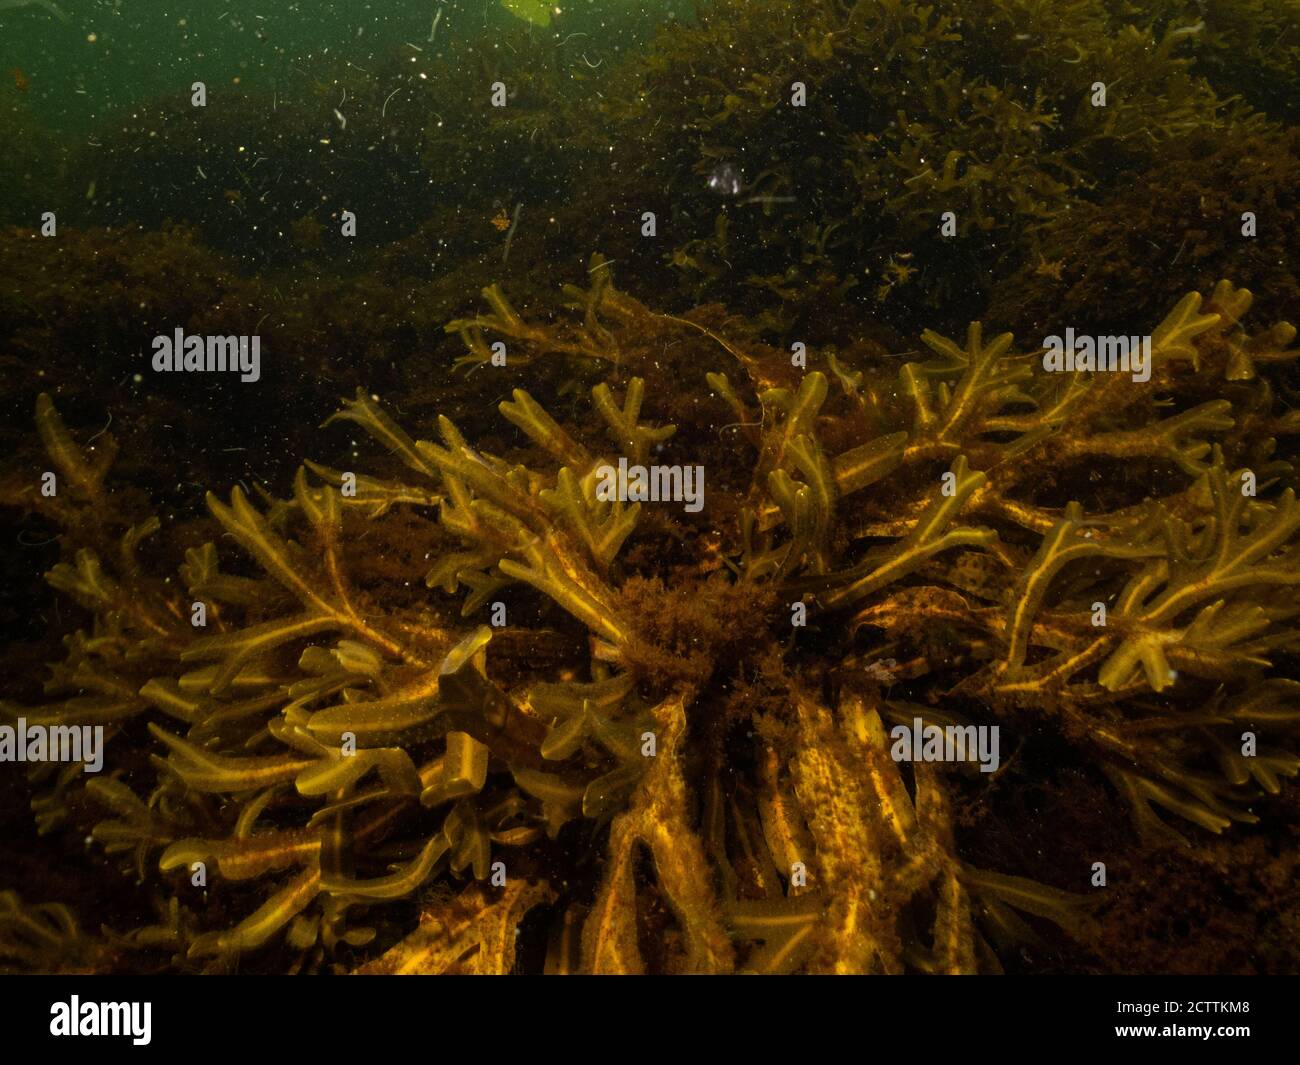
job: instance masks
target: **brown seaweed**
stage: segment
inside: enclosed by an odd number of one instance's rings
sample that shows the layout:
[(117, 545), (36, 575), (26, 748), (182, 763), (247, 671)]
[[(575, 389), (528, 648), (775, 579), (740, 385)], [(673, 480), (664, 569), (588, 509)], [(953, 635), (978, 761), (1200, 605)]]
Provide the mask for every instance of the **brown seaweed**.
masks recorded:
[[(161, 924), (93, 937), (62, 910), (8, 908), (0, 940), (9, 966), (53, 968), (59, 959), (170, 955), (172, 966), (432, 972), (515, 969), (516, 931), (537, 912), (553, 928), (549, 972), (962, 972), (999, 969), (998, 951), (1050, 927), (1088, 935), (1087, 862), (1058, 887), (975, 866), (964, 857), (953, 797), (972, 787), (955, 769), (891, 758), (887, 729), (903, 721), (995, 725), (1018, 737), (1048, 729), (1086, 758), (1153, 843), (1257, 820), (1252, 805), (1297, 773), (1296, 584), (1300, 584), (1300, 509), (1270, 437), (1295, 430), (1254, 368), (1296, 359), (1291, 326), (1246, 332), (1251, 294), (1222, 281), (1208, 297), (1186, 295), (1152, 331), (1152, 374), (1044, 373), (1039, 356), (972, 324), (964, 342), (926, 333), (930, 357), (884, 369), (813, 351), (807, 371), (708, 314), (660, 315), (615, 288), (599, 259), (588, 289), (567, 289), (572, 317), (529, 324), (494, 287), (489, 315), (451, 323), (484, 375), (493, 373), (488, 344), (502, 338), (552, 401), (518, 387), (498, 411), (520, 434), (512, 448), (488, 450), (443, 416), (435, 440), (414, 438), (364, 389), (332, 419), (360, 426), (381, 445), (392, 471), (373, 477), (306, 463), (287, 498), (208, 495), (214, 539), (188, 547), (177, 577), (151, 573), (135, 550), (166, 527), (133, 511), (108, 487), (112, 447), (80, 445), (44, 396), (36, 422), (63, 491), (32, 504), (66, 526), (68, 555), (47, 578), (88, 612), (38, 706), (4, 706), (30, 723), (103, 725), (109, 744), (104, 776), (36, 771), (34, 807), (44, 832), (86, 823), (105, 854), (168, 898)], [(600, 468), (658, 456), (718, 471), (699, 515), (598, 494)], [(576, 373), (602, 373), (583, 419), (548, 413)], [(1071, 495), (1099, 465), (1125, 465), (1086, 513)], [(367, 563), (377, 546), (401, 543), (420, 569)], [(589, 844), (605, 854), (594, 879), (574, 853)], [(661, 361), (666, 336), (679, 344), (675, 378)]]

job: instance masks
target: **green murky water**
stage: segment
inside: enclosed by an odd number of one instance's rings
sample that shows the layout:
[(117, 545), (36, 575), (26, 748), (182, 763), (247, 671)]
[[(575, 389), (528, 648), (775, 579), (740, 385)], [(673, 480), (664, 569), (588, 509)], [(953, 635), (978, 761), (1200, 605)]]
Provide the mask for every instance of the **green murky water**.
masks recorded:
[[(83, 130), (127, 112), (139, 102), (187, 90), (192, 81), (204, 81), (216, 92), (276, 90), (288, 94), (312, 82), (312, 61), (331, 58), (363, 70), (376, 68), (395, 55), (416, 61), (491, 40), (492, 34), (515, 29), (522, 22), (493, 0), (293, 0), (289, 3), (223, 2), (156, 3), (127, 0), (62, 0), (57, 8), (68, 20), (37, 4), (0, 10), (0, 69), (19, 69), (30, 81), (26, 102), (49, 127), (70, 132)], [(592, 63), (644, 45), (649, 29), (689, 4), (642, 5), (609, 0), (575, 0), (555, 6), (549, 27), (535, 27), (538, 35), (582, 34)]]

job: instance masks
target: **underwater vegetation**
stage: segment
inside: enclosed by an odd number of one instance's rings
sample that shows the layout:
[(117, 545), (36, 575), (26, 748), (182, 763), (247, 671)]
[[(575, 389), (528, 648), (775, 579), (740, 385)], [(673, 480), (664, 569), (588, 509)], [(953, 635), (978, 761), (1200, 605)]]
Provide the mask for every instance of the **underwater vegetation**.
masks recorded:
[[(397, 356), (453, 342), (441, 328), (473, 292), (491, 282), (501, 262), (449, 257), (447, 266), (436, 257), (437, 241), (422, 234), (388, 245), (367, 272), (350, 276), (317, 268), (247, 275), (234, 256), (216, 252), (196, 229), (170, 224), (157, 229), (92, 227), (67, 229), (52, 241), (30, 230), (8, 230), (0, 263), (0, 320), (5, 323), (0, 369), (5, 381), (0, 445), (16, 455), (31, 450), (30, 412), (39, 392), (57, 388), (65, 417), (107, 418), (105, 409), (116, 412), (112, 429), (124, 447), (117, 479), (140, 484), (158, 501), (173, 499), (178, 478), (192, 486), (183, 494), (193, 501), (206, 483), (232, 481), (243, 476), (248, 449), (274, 438), (286, 451), (287, 471), (259, 465), (258, 476), (269, 479), (292, 470), (297, 458), (318, 440), (313, 425), (362, 383), (386, 394), (401, 391), (406, 409), (431, 403), (427, 364)], [(259, 331), (269, 353), (265, 388), (243, 398), (247, 431), (232, 435), (222, 404), (212, 404), (212, 382), (185, 376), (136, 382), (144, 339), (169, 331), (178, 323), (195, 332)], [(176, 464), (162, 468), (148, 461), (160, 431), (224, 441), (220, 449), (175, 451)], [(461, 395), (482, 402), (454, 381), (439, 381), (436, 389), (443, 411)], [(542, 252), (532, 232), (519, 238), (513, 255), (526, 263)], [(485, 212), (473, 237), (499, 240)]]
[[(521, 315), (501, 285), (486, 287), (482, 312), (447, 323), (485, 400), (500, 394), (490, 345), (506, 343), (519, 386), (485, 413), (402, 424), (382, 397), (360, 388), (324, 427), (371, 438), (372, 457), (344, 470), (305, 460), (284, 499), (258, 487), (208, 495), (209, 523), (182, 536), (113, 485), (111, 432), (82, 441), (43, 394), (35, 422), (61, 490), (50, 500), (29, 489), (14, 499), (64, 530), (49, 584), (86, 612), (37, 704), (5, 703), (6, 720), (106, 728), (106, 771), (43, 764), (31, 775), (40, 832), (84, 836), (157, 913), (156, 922), (94, 930), (65, 907), (0, 896), (0, 957), (9, 968), (454, 972), (989, 972), (1044, 935), (1090, 941), (1105, 893), (1087, 890), (1092, 851), (1047, 883), (970, 861), (960, 814), (1000, 776), (891, 757), (888, 730), (896, 724), (998, 725), (1018, 750), (1047, 738), (1077, 753), (1117, 820), (1126, 815), (1152, 853), (1237, 830), (1299, 770), (1300, 504), (1276, 441), (1300, 433), (1300, 418), (1275, 402), (1270, 377), (1300, 357), (1292, 325), (1248, 326), (1252, 294), (1226, 281), (1183, 296), (1151, 323), (1151, 376), (1042, 370), (1041, 351), (972, 324), (960, 339), (926, 331), (921, 358), (869, 359), (856, 347), (810, 349), (806, 371), (717, 307), (662, 314), (615, 286), (611, 264), (598, 256), (553, 314)], [(618, 460), (702, 465), (709, 475), (703, 509), (600, 498), (599, 469)]]
[[(1134, 181), (1110, 193), (1098, 203), (1082, 203), (1042, 227), (1036, 235), (1038, 257), (995, 291), (989, 303), (989, 315), (1013, 317), (1027, 329), (1051, 332), (1047, 326), (1065, 316), (1085, 316), (1103, 330), (1121, 330), (1145, 320), (1176, 299), (1186, 279), (1207, 289), (1224, 273), (1265, 296), (1264, 313), (1287, 314), (1300, 303), (1300, 292), (1291, 266), (1300, 256), (1300, 131), (1293, 127), (1283, 133), (1195, 132), (1170, 142), (1157, 160)], [(1267, 230), (1248, 240), (1241, 239), (1241, 221), (1247, 214), (1268, 219)]]
[[(1151, 252), (1168, 244), (1173, 267), (1194, 254), (1193, 288), (1228, 275), (1265, 296), (1269, 313), (1290, 313), (1294, 143), (1296, 23), (1286, 2), (1136, 6), (1123, 0), (981, 0), (939, 9), (912, 3), (703, 4), (695, 23), (664, 26), (645, 55), (588, 54), (585, 34), (537, 33), (546, 5), (516, 4), (521, 23), (463, 47), (414, 57), (405, 46), (370, 69), (313, 56), (276, 98), (233, 96), (198, 117), (184, 98), (158, 102), (109, 127), (71, 170), (97, 176), (91, 210), (79, 185), (69, 191), (71, 217), (150, 225), (181, 219), (248, 266), (300, 262), (333, 270), (369, 269), (398, 284), (458, 272), (470, 259), (478, 277), (448, 277), (447, 295), (478, 290), (499, 256), (488, 225), (509, 220), (502, 274), (521, 287), (540, 263), (583, 260), (597, 247), (660, 294), (661, 305), (685, 308), (715, 297), (772, 333), (835, 343), (862, 312), (909, 333), (987, 315), (1023, 331), (1039, 326), (1043, 305), (1104, 306), (1125, 329), (1160, 313), (1186, 287), (1178, 270), (1157, 274)], [(1268, 215), (1257, 239), (1243, 245), (1236, 223), (1243, 207)], [(660, 215), (660, 239), (645, 241), (636, 222), (649, 205)], [(355, 241), (336, 235), (344, 207), (364, 219)], [(508, 107), (485, 107), (483, 86), (506, 85)], [(935, 219), (952, 210), (959, 236), (940, 235)], [(805, 107), (793, 108), (789, 88), (797, 81), (808, 90)], [(142, 170), (150, 176), (150, 197), (132, 197)]]
[(1107, 6), (1115, 16), (1143, 23), (1170, 25), (1176, 21), (1199, 27), (1192, 71), (1209, 79), (1225, 95), (1240, 95), (1253, 107), (1293, 122), (1300, 117), (1300, 98), (1295, 89), (1295, 71), (1300, 65), (1300, 22), (1293, 2), (1276, 3), (1265, 0), (1202, 0), (1191, 6), (1172, 0), (1138, 3), (1133, 0), (1108, 0)]
[(551, 8), (540, 0), (501, 0), (502, 7), (519, 18), (539, 26), (548, 26), (551, 22)]
[[(361, 268), (368, 252), (427, 230), (422, 269), (442, 269), (482, 245), (468, 233), (485, 219), (523, 209), (522, 233), (544, 231), (549, 260), (582, 261), (597, 248), (666, 294), (661, 303), (684, 309), (715, 298), (775, 331), (835, 342), (836, 323), (814, 338), (826, 302), (850, 302), (906, 331), (932, 327), (936, 305), (959, 321), (982, 315), (1000, 280), (1054, 264), (1079, 211), (1143, 210), (1123, 198), (1209, 150), (1228, 160), (1230, 145), (1210, 141), (1276, 137), (1296, 116), (1294, 15), (1278, 2), (1134, 5), (1118, 0), (972, 0), (941, 6), (907, 2), (715, 0), (691, 22), (671, 22), (637, 55), (599, 49), (583, 35), (541, 30), (546, 5), (515, 4), (516, 20), (481, 41), (380, 56), (365, 68), (321, 55), (292, 64), (277, 92), (249, 92), (213, 85), (211, 106), (195, 108), (187, 95), (141, 103), (108, 123), (36, 187), (77, 225), (184, 224), (249, 267), (299, 261)], [(1266, 281), (1237, 273), (1227, 252), (1208, 269), (1279, 298)], [(37, 204), (26, 194), (6, 202), (4, 218), (30, 226)], [(359, 215), (355, 240), (337, 238), (342, 210)], [(642, 239), (639, 219), (648, 210), (659, 216), (659, 238)], [(30, 193), (36, 169), (29, 160), (12, 185)], [(506, 88), (505, 106), (488, 106), (488, 88)], [(956, 235), (941, 234), (938, 219), (951, 210)]]
[[(1300, 683), (1296, 480), (1297, 302), (1297, 22), (1291, 0), (963, 0), (959, 3), (716, 0), (633, 55), (616, 35), (578, 33), (541, 2), (505, 0), (480, 38), (444, 24), (391, 54), (299, 56), (267, 91), (214, 82), (206, 110), (180, 95), (120, 105), (87, 136), (59, 141), (36, 118), (43, 72), (16, 70), (4, 94), (0, 278), (4, 555), (0, 724), (101, 725), (109, 740), (103, 773), (58, 766), (0, 774), (0, 969), (19, 971), (653, 972), (1292, 971), (1297, 967)], [(177, 326), (197, 334), (262, 334), (265, 376), (236, 406), (211, 378), (139, 376), (142, 343)], [(1067, 324), (1153, 336), (1152, 376), (1043, 372), (1037, 341)], [(939, 727), (1001, 727), (1000, 769), (895, 761), (889, 730), (917, 719)], [(620, 459), (704, 470), (703, 507), (600, 499), (598, 469)], [(43, 210), (58, 210), (57, 240), (36, 230)]]
[[(696, 25), (665, 29), (647, 54), (628, 61), (602, 88), (603, 103), (625, 160), (639, 147), (653, 203), (691, 233), (669, 253), (699, 301), (721, 291), (736, 308), (794, 318), (828, 298), (848, 297), (878, 307), (894, 321), (922, 328), (933, 305), (974, 307), (995, 285), (971, 287), (971, 278), (1002, 275), (1033, 261), (1036, 229), (1126, 183), (1127, 176), (1161, 158), (1167, 143), (1190, 131), (1265, 128), (1266, 118), (1194, 67), (1204, 20), (1111, 7), (1099, 0), (1046, 4), (1036, 0), (974, 0), (954, 5), (813, 1), (794, 8), (780, 0), (724, 0), (705, 9)], [(744, 177), (738, 195), (720, 198), (705, 179), (721, 163)], [(945, 210), (956, 213), (956, 237), (941, 235), (938, 220)], [(752, 292), (753, 305), (741, 304), (741, 285)], [(1097, 85), (1105, 85), (1105, 105), (1096, 104)]]

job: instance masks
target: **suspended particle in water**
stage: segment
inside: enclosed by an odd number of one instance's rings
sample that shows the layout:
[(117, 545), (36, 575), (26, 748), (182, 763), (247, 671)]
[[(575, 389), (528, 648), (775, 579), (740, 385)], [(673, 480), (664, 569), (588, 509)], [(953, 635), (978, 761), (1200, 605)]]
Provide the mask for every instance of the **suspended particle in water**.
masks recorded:
[(719, 195), (728, 196), (737, 196), (743, 189), (743, 179), (741, 173), (735, 165), (727, 161), (723, 161), (716, 165), (710, 173), (707, 180), (707, 187)]

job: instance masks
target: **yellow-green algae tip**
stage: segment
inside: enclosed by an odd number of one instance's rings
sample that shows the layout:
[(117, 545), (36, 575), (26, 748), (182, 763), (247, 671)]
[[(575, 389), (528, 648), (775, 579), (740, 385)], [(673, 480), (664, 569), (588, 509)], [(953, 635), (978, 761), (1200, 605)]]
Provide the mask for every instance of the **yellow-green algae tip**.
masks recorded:
[(509, 12), (516, 17), (536, 25), (545, 27), (550, 25), (552, 16), (552, 7), (541, 0), (501, 0), (501, 5)]

